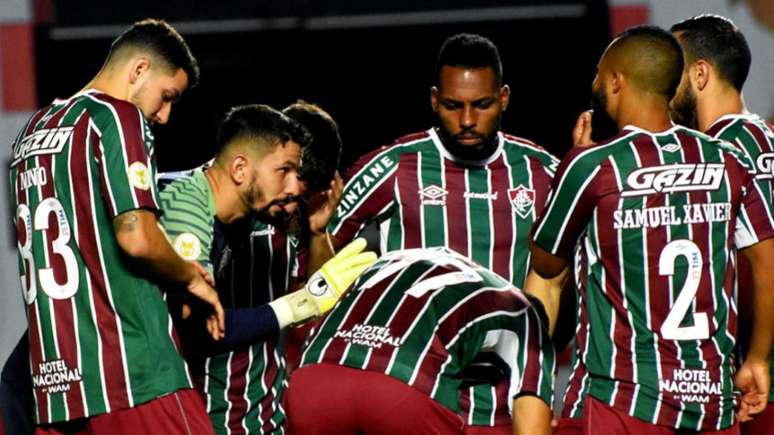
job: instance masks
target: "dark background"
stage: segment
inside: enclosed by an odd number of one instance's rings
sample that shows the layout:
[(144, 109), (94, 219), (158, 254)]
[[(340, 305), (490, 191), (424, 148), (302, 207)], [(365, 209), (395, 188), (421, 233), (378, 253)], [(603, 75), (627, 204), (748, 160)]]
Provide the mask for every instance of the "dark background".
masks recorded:
[[(292, 0), (281, 2), (234, 0), (204, 6), (205, 2), (140, 0), (124, 1), (79, 0), (75, 9), (71, 1), (54, 1), (53, 22), (38, 28), (36, 39), (39, 105), (45, 105), (55, 97), (66, 97), (78, 91), (99, 69), (113, 38), (133, 21), (147, 17), (162, 17), (178, 26), (200, 64), (202, 81), (174, 106), (169, 124), (155, 128), (159, 167), (161, 171), (186, 169), (211, 158), (217, 123), (230, 106), (249, 103), (266, 103), (280, 109), (298, 98), (322, 105), (338, 121), (344, 141), (344, 167), (371, 149), (434, 124), (428, 100), (435, 59), (443, 39), (460, 31), (478, 33), (491, 38), (498, 45), (503, 62), (505, 82), (512, 88), (511, 104), (503, 119), (504, 131), (534, 140), (561, 158), (570, 145), (570, 133), (578, 112), (589, 107), (589, 91), (597, 60), (608, 41), (608, 10), (604, 0), (566, 1), (457, 1), (324, 2)], [(401, 17), (434, 16), (433, 11), (452, 10), (485, 11), (488, 6), (523, 8), (524, 16), (510, 19), (491, 18), (447, 18), (439, 11), (436, 19), (401, 24)], [(582, 14), (553, 16), (540, 8), (553, 5), (581, 6)], [(365, 25), (356, 18), (387, 14), (387, 23)], [(321, 18), (333, 18), (326, 27), (319, 25)], [(203, 29), (195, 23), (207, 22)]]

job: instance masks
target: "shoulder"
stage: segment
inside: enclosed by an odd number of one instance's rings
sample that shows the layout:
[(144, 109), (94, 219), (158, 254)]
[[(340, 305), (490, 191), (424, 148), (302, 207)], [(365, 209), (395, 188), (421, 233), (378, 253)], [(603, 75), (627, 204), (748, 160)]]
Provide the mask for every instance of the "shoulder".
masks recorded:
[(558, 165), (559, 159), (544, 148), (532, 141), (524, 138), (509, 134), (503, 132), (503, 147), (507, 154), (520, 154), (524, 155), (528, 158), (536, 161), (548, 168), (553, 173)]
[(141, 124), (143, 117), (138, 107), (128, 101), (117, 99), (105, 94), (88, 92), (79, 97), (88, 108), (91, 117), (97, 121), (127, 122)]
[[(182, 172), (164, 173), (159, 176), (159, 185), (164, 187), (160, 193), (160, 197), (166, 208), (180, 206), (184, 204), (188, 207), (206, 209), (207, 204), (206, 199), (209, 194), (207, 186), (200, 182), (196, 171), (180, 171)], [(195, 205), (202, 207), (191, 207)]]

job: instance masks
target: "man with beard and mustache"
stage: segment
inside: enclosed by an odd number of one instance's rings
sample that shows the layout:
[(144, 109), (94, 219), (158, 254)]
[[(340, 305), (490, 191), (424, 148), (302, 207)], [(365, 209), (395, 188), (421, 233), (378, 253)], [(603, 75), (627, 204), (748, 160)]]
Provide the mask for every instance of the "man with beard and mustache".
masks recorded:
[[(286, 378), (283, 331), (287, 326), (300, 324), (329, 310), (344, 290), (377, 257), (372, 253), (360, 253), (366, 245), (362, 239), (354, 242), (309, 279), (310, 285), (294, 292), (301, 277), (299, 270), (300, 235), (289, 231), (290, 220), (296, 223), (300, 199), (310, 184), (316, 191), (325, 184), (332, 185), (335, 166), (318, 163), (323, 152), (337, 160), (339, 149), (319, 150), (324, 145), (336, 146), (325, 141), (320, 126), (311, 124), (321, 116), (314, 106), (299, 102), (286, 110), (294, 119), (265, 105), (240, 106), (231, 110), (220, 125), (216, 141), (218, 150), (214, 159), (205, 168), (165, 175), (160, 197), (164, 213), (161, 222), (178, 253), (184, 258), (198, 261), (212, 274), (226, 311), (226, 335), (217, 343), (196, 332), (199, 319), (194, 305), (178, 298), (170, 298), (170, 307), (181, 331), (184, 354), (193, 367), (200, 388), (207, 399), (207, 410), (216, 433), (230, 433), (234, 430), (245, 430), (249, 433), (283, 433), (284, 416), (280, 401)], [(299, 168), (303, 153), (306, 169)], [(331, 202), (338, 198), (334, 187)]]
[[(535, 226), (532, 267), (547, 279), (565, 269), (580, 244), (582, 298), (587, 320), (581, 360), (587, 371), (582, 421), (582, 433), (680, 433), (685, 430), (697, 433), (732, 434), (740, 431), (735, 420), (763, 410), (769, 387), (768, 357), (774, 335), (774, 322), (770, 314), (774, 308), (774, 221), (771, 204), (756, 184), (751, 161), (735, 147), (671, 122), (668, 105), (677, 88), (683, 69), (682, 49), (673, 34), (653, 26), (632, 27), (614, 39), (601, 58), (592, 87), (597, 99), (622, 131), (616, 136), (589, 148), (575, 148), (566, 155), (557, 171), (551, 201)], [(755, 275), (755, 323), (749, 356), (732, 380), (735, 341), (734, 266), (737, 250), (749, 259)], [(734, 383), (742, 393), (738, 415), (735, 419)]]
[[(682, 45), (686, 61), (680, 85), (670, 107), (673, 121), (700, 130), (711, 136), (730, 142), (750, 157), (756, 164), (755, 169), (759, 187), (770, 203), (774, 203), (774, 171), (774, 132), (770, 124), (758, 116), (747, 111), (742, 95), (742, 88), (748, 75), (751, 62), (751, 54), (744, 35), (729, 19), (715, 15), (700, 15), (675, 24), (671, 29)], [(739, 257), (739, 287), (740, 331), (749, 332), (752, 303), (752, 277), (745, 257)], [(769, 395), (767, 409), (752, 421), (742, 425), (743, 433), (757, 434), (774, 433), (774, 390)], [(746, 349), (747, 343), (742, 340), (740, 344)]]
[[(529, 272), (528, 234), (533, 223), (544, 207), (557, 160), (549, 153), (531, 141), (499, 131), (502, 114), (508, 106), (511, 91), (503, 82), (502, 64), (497, 48), (489, 39), (474, 34), (459, 34), (446, 39), (436, 60), (435, 83), (430, 92), (430, 102), (436, 117), (436, 126), (425, 131), (405, 136), (360, 158), (350, 170), (341, 200), (326, 232), (313, 234), (311, 270), (333, 254), (334, 250), (357, 235), (368, 223), (376, 222), (380, 225), (382, 252), (415, 248), (445, 247), (458, 252), (500, 275), (518, 288), (524, 288)], [(509, 409), (508, 384), (490, 370), (493, 378), (473, 384), (460, 391), (462, 408), (460, 415), (468, 426), (468, 432), (511, 433)], [(482, 354), (482, 366), (491, 367), (503, 366), (496, 356)], [(549, 403), (542, 409), (535, 412), (549, 411)]]

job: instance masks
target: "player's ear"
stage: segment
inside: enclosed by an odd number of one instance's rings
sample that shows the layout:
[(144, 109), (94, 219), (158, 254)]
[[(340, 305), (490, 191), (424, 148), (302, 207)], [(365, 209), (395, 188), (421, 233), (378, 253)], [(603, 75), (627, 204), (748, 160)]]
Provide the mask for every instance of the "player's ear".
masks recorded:
[(244, 183), (249, 182), (249, 163), (247, 157), (243, 154), (239, 153), (234, 155), (231, 160), (229, 168), (229, 172), (232, 180), (236, 185), (241, 185)]
[(698, 91), (702, 91), (707, 85), (709, 80), (712, 73), (711, 67), (706, 61), (699, 59), (689, 67), (689, 76), (691, 83)]
[(131, 64), (131, 68), (129, 72), (129, 80), (130, 84), (136, 84), (149, 70), (151, 66), (151, 61), (149, 57), (145, 56), (140, 56), (133, 59)]
[(438, 95), (439, 91), (437, 87), (432, 85), (431, 89), (430, 96), (431, 105), (433, 112), (437, 112), (438, 104)]
[(611, 93), (616, 94), (620, 92), (623, 86), (624, 78), (623, 74), (618, 71), (614, 71), (611, 75), (611, 79), (609, 80), (609, 84)]
[(501, 111), (506, 111), (509, 103), (510, 95), (510, 90), (509, 86), (506, 84), (501, 87), (500, 91), (499, 102), (501, 107)]

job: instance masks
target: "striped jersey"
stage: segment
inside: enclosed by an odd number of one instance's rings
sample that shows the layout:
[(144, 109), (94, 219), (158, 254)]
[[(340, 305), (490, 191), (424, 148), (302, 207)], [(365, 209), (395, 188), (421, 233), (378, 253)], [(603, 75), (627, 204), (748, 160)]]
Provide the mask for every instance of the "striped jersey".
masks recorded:
[(583, 358), (588, 351), (588, 313), (584, 302), (585, 284), (588, 271), (586, 266), (588, 262), (582, 249), (576, 248), (573, 267), (573, 277), (576, 291), (575, 300), (577, 312), (576, 317), (577, 321), (574, 342), (574, 350), (571, 361), (571, 370), (563, 398), (561, 418), (581, 419), (583, 412), (583, 407), (588, 390), (590, 379)]
[[(755, 163), (756, 178), (765, 197), (770, 204), (774, 204), (774, 153), (774, 127), (766, 121), (754, 114), (732, 114), (723, 116), (714, 122), (706, 132), (710, 136), (732, 143)], [(739, 275), (740, 292), (752, 293), (750, 277)], [(774, 390), (771, 390), (768, 402), (774, 402)], [(774, 386), (774, 366), (770, 366), (772, 381)], [(748, 294), (747, 301), (752, 301), (752, 295)], [(740, 300), (743, 300), (740, 293)]]
[(532, 142), (498, 132), (498, 149), (489, 159), (474, 166), (461, 164), (444, 148), (434, 128), (424, 132), (403, 137), (390, 146), (376, 150), (362, 157), (350, 170), (340, 203), (329, 227), (332, 234), (343, 240), (351, 240), (368, 223), (375, 220), (380, 222), (382, 251), (443, 246), (458, 252), (511, 281), (516, 287), (521, 288), (527, 276), (529, 259), (528, 234), (533, 223), (544, 207), (557, 161), (553, 156)]
[(736, 251), (774, 235), (771, 207), (755, 180), (752, 162), (730, 144), (713, 139), (701, 133), (678, 126), (657, 134), (627, 126), (620, 134), (596, 147), (570, 150), (557, 171), (552, 198), (536, 228), (535, 243), (556, 255), (567, 256), (579, 242), (587, 260), (584, 294), (589, 325), (587, 351), (583, 358), (590, 376), (589, 394), (614, 408), (654, 424), (694, 430), (715, 430), (730, 426), (735, 418), (732, 376), (737, 317), (734, 290), (734, 267)]
[[(200, 169), (185, 173), (171, 174), (165, 177), (174, 179), (160, 192), (160, 203), (165, 213), (162, 223), (177, 252), (185, 258), (199, 261), (212, 272), (221, 302), (226, 309), (255, 307), (281, 296), (295, 283), (299, 268), (297, 261), (298, 240), (280, 228), (256, 220), (223, 225), (215, 217), (214, 199), (205, 173)], [(232, 351), (208, 357), (204, 360), (202, 389), (206, 397), (206, 407), (216, 434), (249, 434), (284, 433), (285, 414), (280, 402), (287, 380), (284, 346), (284, 332), (278, 336)]]
[(77, 419), (132, 407), (190, 385), (185, 365), (172, 340), (172, 322), (159, 288), (144, 278), (135, 275), (114, 234), (113, 219), (124, 212), (136, 209), (157, 210), (157, 192), (154, 183), (153, 137), (140, 110), (132, 104), (90, 89), (65, 100), (57, 100), (33, 115), (14, 142), (10, 173), (11, 196), (18, 236), (18, 261), (23, 295), (26, 303), (29, 326), (30, 358), (37, 422), (42, 424)]
[(454, 412), (459, 412), (461, 374), (479, 352), (494, 352), (510, 367), (508, 401), (520, 394), (534, 394), (550, 405), (552, 400), (555, 362), (553, 346), (537, 313), (520, 291), (492, 272), (445, 248), (396, 250), (386, 254), (364, 273), (328, 315), (311, 340), (302, 357), (301, 366), (319, 363), (336, 364), (385, 374), (412, 386)]

